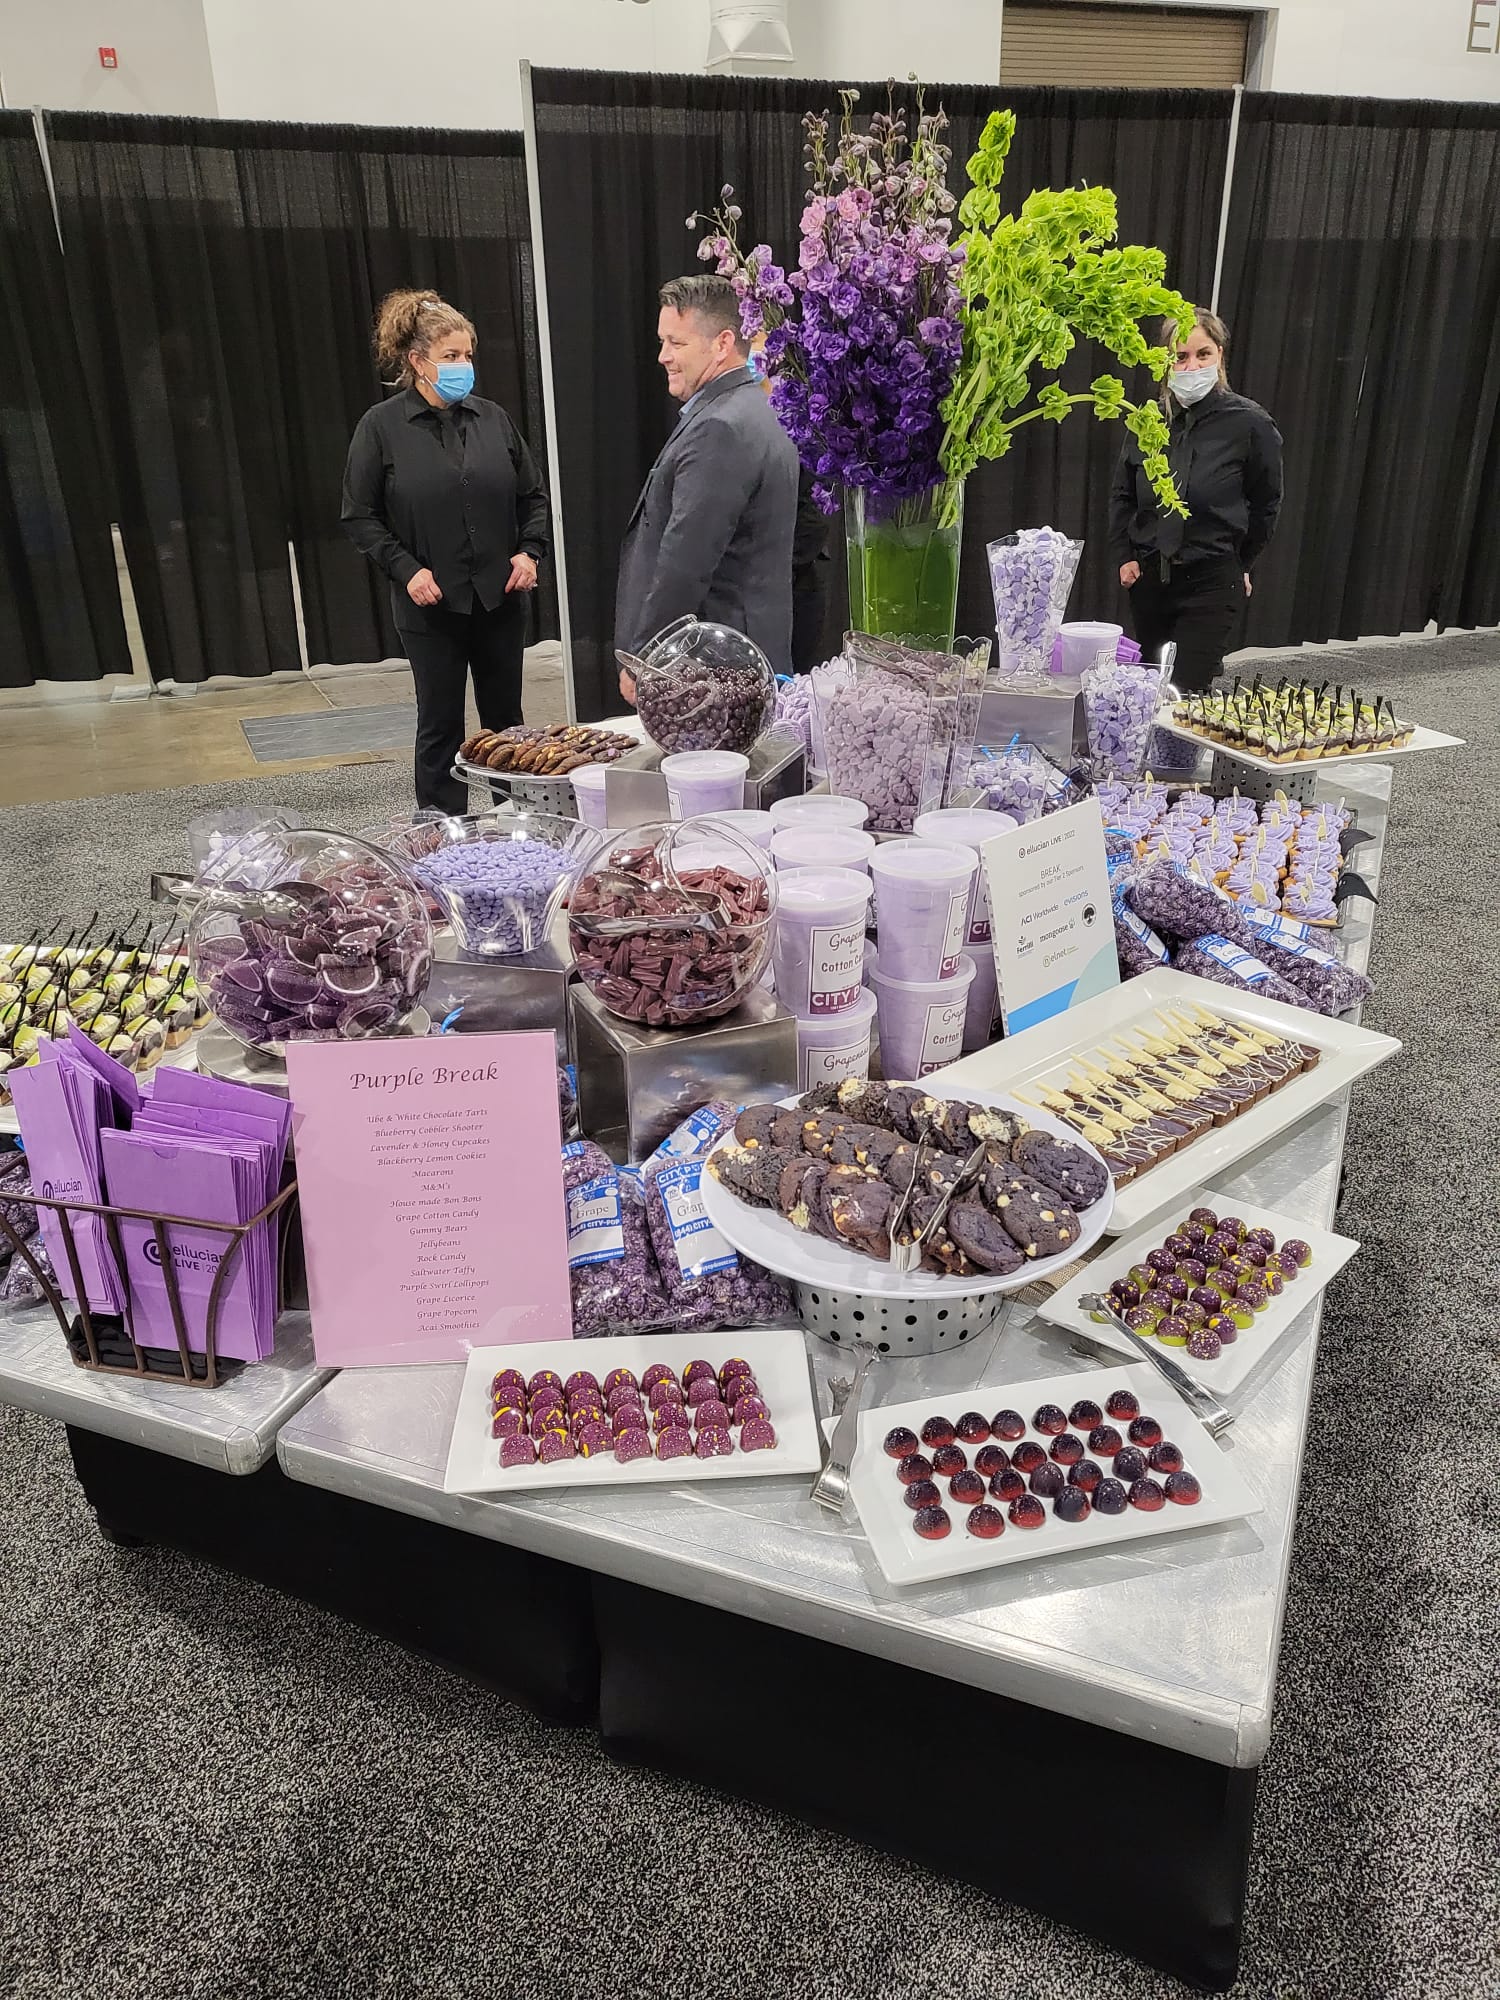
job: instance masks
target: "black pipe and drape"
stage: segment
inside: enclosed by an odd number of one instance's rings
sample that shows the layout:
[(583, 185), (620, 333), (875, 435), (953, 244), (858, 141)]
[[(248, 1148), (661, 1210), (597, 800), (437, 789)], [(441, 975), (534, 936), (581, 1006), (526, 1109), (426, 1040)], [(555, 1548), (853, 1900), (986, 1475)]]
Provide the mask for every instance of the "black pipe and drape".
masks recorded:
[(5, 356), (0, 371), (0, 688), (24, 687), (41, 680), (78, 681), (131, 671), (110, 530), (111, 514), (65, 288), (62, 255), (30, 113), (0, 111), (0, 334)]
[(1500, 523), (1494, 514), (1500, 468), (1500, 106), (1249, 94), (1244, 98), (1221, 298), (1235, 337), (1231, 363), (1235, 385), (1271, 410), (1286, 440), (1287, 498), (1277, 541), (1257, 575), (1248, 636), (1265, 644), (1419, 630), (1428, 623), (1475, 625), (1500, 621)]
[[(663, 279), (695, 268), (696, 233), (683, 225), (690, 211), (715, 204), (722, 183), (733, 183), (744, 210), (741, 242), (767, 240), (793, 262), (806, 186), (801, 120), (805, 110), (839, 106), (834, 83), (532, 71), (563, 500), (574, 680), (581, 715), (616, 710), (611, 636), (616, 556), (633, 501), (674, 416), (655, 359), (656, 293)], [(1231, 103), (1228, 92), (1088, 91), (932, 86), (926, 96), (950, 115), (954, 192), (967, 188), (963, 167), (991, 110), (1010, 105), (1020, 124), (1002, 194), (1016, 208), (1033, 188), (1086, 180), (1116, 189), (1123, 240), (1155, 243), (1168, 254), (1170, 277), (1191, 294), (1206, 296), (1212, 277)], [(1080, 412), (1062, 427), (1039, 423), (1024, 429), (1009, 457), (969, 480), (959, 622), (965, 631), (994, 631), (983, 543), (1013, 528), (1047, 522), (1087, 541), (1085, 567), (1072, 602), (1099, 610), (1119, 595), (1102, 540), (1106, 492), (1121, 433)], [(1105, 363), (1082, 349), (1071, 358), (1065, 383), (1084, 387)], [(862, 114), (885, 102), (885, 85), (860, 85)], [(844, 608), (834, 603), (824, 640), (835, 648)]]
[[(47, 123), (74, 321), (80, 329), (93, 410), (113, 476), (120, 526), (153, 674), (189, 683), (216, 674), (260, 675), (300, 666), (289, 543), (295, 556), (310, 660), (374, 660), (398, 653), (383, 585), (338, 529), (342, 464), (353, 423), (382, 392), (368, 342), (376, 301), (399, 284), (430, 285), (470, 314), (478, 331), (480, 389), (510, 410), (540, 458), (544, 454), (525, 174), (519, 135), (56, 114)], [(555, 631), (555, 606), (540, 594), (543, 631)]]

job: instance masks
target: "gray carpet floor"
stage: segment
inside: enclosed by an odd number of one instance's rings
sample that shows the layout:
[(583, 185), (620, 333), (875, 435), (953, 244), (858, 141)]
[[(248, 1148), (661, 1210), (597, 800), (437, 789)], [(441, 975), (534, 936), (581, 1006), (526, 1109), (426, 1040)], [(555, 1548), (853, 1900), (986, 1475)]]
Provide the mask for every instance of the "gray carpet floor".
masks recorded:
[[(0, 1987), (13, 2000), (531, 2000), (755, 2000), (893, 2000), (1023, 1994), (1042, 2000), (1175, 2000), (1182, 1988), (1047, 1922), (836, 1838), (683, 1784), (611, 1767), (588, 1734), (549, 1731), (513, 1708), (333, 1619), (166, 1553), (115, 1551), (93, 1536), (58, 1427), (0, 1412)], [(1466, 750), (1401, 766), (1368, 1021), (1403, 1037), (1407, 1051), (1356, 1091), (1341, 1225), (1366, 1244), (1330, 1295), (1316, 1388), (1272, 1742), (1261, 1785), (1240, 2000), (1419, 2000), (1500, 1993), (1497, 1826), (1495, 1371), (1500, 1298), (1493, 1135), (1500, 1096), (1500, 642), (1484, 637), (1338, 656), (1337, 670), (1468, 741)], [(201, 794), (165, 793), (0, 815), (0, 936), (61, 898), (128, 911)], [(355, 827), (399, 802), (401, 775), (360, 767), (222, 788), (218, 798), (277, 797)], [(213, 1718), (206, 1733), (179, 1726), (165, 1691), (191, 1688)]]

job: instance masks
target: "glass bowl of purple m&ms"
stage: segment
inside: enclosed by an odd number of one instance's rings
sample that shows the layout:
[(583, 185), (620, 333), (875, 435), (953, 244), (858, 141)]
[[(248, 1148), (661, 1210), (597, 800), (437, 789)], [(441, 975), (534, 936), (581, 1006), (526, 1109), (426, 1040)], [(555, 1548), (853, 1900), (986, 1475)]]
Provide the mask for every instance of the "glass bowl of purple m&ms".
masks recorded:
[[(441, 903), (464, 950), (472, 956), (495, 958), (528, 953), (542, 944), (572, 880), (601, 843), (603, 835), (576, 820), (529, 810), (430, 820), (412, 829), (410, 843), (416, 850), (407, 864), (413, 877)], [(394, 851), (403, 852), (399, 838)]]
[(222, 855), (213, 880), (194, 911), (188, 942), (191, 971), (223, 1028), (249, 1047), (275, 1052), (291, 1041), (351, 1039), (400, 1033), (420, 1003), (432, 968), (432, 933), (424, 899), (400, 862), (363, 841), (331, 830), (259, 827)]

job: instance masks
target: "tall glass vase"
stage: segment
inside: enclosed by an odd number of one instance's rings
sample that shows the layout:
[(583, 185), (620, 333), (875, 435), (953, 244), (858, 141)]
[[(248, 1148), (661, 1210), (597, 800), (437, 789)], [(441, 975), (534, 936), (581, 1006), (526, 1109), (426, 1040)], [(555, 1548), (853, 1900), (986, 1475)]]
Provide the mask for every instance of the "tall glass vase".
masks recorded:
[(889, 638), (910, 638), (925, 646), (948, 650), (954, 641), (963, 518), (963, 486), (944, 483), (909, 498), (891, 499), (864, 488), (845, 489), (845, 523), (851, 628)]

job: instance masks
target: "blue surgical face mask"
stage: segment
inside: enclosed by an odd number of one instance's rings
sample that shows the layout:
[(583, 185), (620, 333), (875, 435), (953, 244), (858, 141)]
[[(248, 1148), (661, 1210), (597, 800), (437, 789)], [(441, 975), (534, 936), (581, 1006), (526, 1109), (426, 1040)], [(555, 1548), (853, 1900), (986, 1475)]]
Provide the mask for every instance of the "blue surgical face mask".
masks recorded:
[(1204, 367), (1174, 371), (1169, 378), (1169, 387), (1176, 400), (1185, 407), (1189, 407), (1204, 399), (1219, 383), (1219, 370), (1215, 364)]
[(473, 390), (475, 379), (474, 366), (469, 362), (437, 364), (435, 380), (432, 385), (444, 404), (451, 405), (460, 401)]

